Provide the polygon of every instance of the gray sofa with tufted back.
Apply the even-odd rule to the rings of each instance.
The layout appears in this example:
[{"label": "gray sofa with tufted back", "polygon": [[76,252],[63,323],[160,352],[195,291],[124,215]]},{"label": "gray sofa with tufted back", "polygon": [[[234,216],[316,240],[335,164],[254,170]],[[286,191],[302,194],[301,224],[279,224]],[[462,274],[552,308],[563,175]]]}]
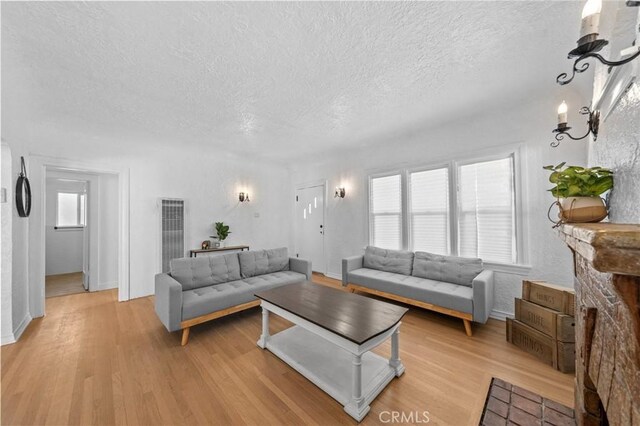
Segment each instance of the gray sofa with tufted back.
[{"label": "gray sofa with tufted back", "polygon": [[365,255],[347,258],[342,260],[342,283],[351,291],[359,291],[377,295],[450,315],[463,319],[466,333],[471,336],[471,321],[482,323],[486,323],[493,308],[493,272],[483,268],[482,260],[450,256],[444,256],[423,252],[415,252],[396,250],[387,250],[370,246],[365,249]]},{"label": "gray sofa with tufted back", "polygon": [[170,263],[170,272],[155,275],[155,311],[169,332],[183,330],[182,346],[188,342],[189,330],[191,326],[259,305],[259,300],[253,295],[257,292],[288,284],[301,283],[311,279],[311,262],[301,259],[288,257],[287,248],[250,251],[202,257],[173,259]]}]

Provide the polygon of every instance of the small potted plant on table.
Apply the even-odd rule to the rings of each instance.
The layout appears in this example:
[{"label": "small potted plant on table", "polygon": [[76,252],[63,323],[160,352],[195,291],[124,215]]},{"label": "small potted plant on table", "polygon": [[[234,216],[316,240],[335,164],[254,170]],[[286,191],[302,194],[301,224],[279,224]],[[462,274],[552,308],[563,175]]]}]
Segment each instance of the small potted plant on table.
[{"label": "small potted plant on table", "polygon": [[613,171],[602,167],[596,167],[588,168],[576,166],[565,166],[565,161],[556,166],[550,165],[542,168],[551,171],[549,181],[555,185],[550,191],[557,200],[554,204],[558,205],[560,210],[559,215],[560,223],[581,223],[598,222],[604,219],[609,213],[601,195],[613,188]]},{"label": "small potted plant on table", "polygon": [[227,244],[224,242],[229,235],[231,233],[229,229],[230,229],[228,225],[226,225],[222,222],[215,222],[215,229],[217,237],[220,243],[224,246]]}]

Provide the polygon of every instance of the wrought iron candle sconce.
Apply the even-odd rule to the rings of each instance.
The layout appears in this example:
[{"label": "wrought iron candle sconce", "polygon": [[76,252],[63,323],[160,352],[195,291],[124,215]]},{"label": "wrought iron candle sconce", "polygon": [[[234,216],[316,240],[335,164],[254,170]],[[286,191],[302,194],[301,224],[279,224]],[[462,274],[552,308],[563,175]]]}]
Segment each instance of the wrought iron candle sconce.
[{"label": "wrought iron candle sconce", "polygon": [[343,187],[336,187],[334,195],[334,198],[341,198],[341,199],[345,198],[346,192],[345,188]]},{"label": "wrought iron candle sconce", "polygon": [[[610,67],[615,67],[623,65],[631,61],[640,56],[640,48],[635,48],[636,52],[625,58],[617,61],[607,60],[598,53],[609,43],[607,40],[599,38],[598,29],[602,4],[602,0],[588,0],[582,14],[582,20],[581,35],[577,42],[578,46],[569,52],[568,59],[577,58],[573,65],[571,76],[566,73],[559,74],[556,79],[557,83],[561,85],[565,85],[571,82],[577,73],[581,73],[585,71],[589,68],[590,64],[584,61],[588,59],[593,58]],[[627,1],[626,5],[631,7],[640,5],[640,1]]]},{"label": "wrought iron candle sconce", "polygon": [[240,192],[239,195],[239,202],[250,202],[249,195],[249,194],[244,192]]},{"label": "wrought iron candle sconce", "polygon": [[582,73],[588,69],[590,64],[587,62],[581,63],[587,59],[593,58],[610,67],[615,67],[623,65],[631,61],[640,56],[640,47],[637,52],[626,58],[619,61],[610,61],[605,59],[598,53],[602,48],[608,44],[608,41],[603,39],[596,39],[579,46],[570,52],[568,58],[578,57],[574,63],[571,76],[569,77],[567,73],[561,73],[556,80],[560,85],[565,85],[571,82],[577,73]]},{"label": "wrought iron candle sconce", "polygon": [[583,115],[588,115],[588,129],[586,135],[579,137],[574,137],[568,132],[572,127],[567,126],[567,122],[563,122],[559,123],[557,128],[553,130],[556,140],[550,144],[553,147],[557,147],[564,138],[566,136],[573,140],[582,140],[592,134],[595,142],[597,140],[600,118],[600,111],[593,111],[588,107],[582,107],[578,112]]}]

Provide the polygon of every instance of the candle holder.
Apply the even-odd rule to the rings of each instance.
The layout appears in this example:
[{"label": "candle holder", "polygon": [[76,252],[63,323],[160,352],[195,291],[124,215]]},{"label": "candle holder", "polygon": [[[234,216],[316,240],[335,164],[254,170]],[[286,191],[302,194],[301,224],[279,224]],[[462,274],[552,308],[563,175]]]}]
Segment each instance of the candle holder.
[{"label": "candle holder", "polygon": [[566,125],[568,123],[560,123],[557,128],[552,131],[555,135],[555,141],[551,142],[552,147],[557,147],[564,138],[565,135],[573,140],[581,140],[586,138],[589,134],[593,134],[594,141],[596,141],[598,133],[600,117],[600,111],[593,111],[588,107],[582,107],[578,112],[583,115],[588,115],[588,131],[583,137],[573,137],[568,131],[572,128]]}]

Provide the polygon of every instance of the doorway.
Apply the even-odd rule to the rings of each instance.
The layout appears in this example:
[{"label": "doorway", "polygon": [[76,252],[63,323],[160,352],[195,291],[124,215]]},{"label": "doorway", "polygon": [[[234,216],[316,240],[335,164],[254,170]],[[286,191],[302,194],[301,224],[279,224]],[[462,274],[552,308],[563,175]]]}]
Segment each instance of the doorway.
[{"label": "doorway", "polygon": [[87,211],[89,182],[85,177],[76,173],[51,171],[47,175],[45,193],[46,212],[45,223],[45,298],[81,293],[89,290],[88,250],[89,232],[87,221]]},{"label": "doorway", "polygon": [[296,217],[296,257],[303,258],[312,261],[312,268],[314,272],[326,273],[326,268],[324,244],[325,224],[325,207],[326,185],[325,183],[298,188],[296,191],[295,213]]},{"label": "doorway", "polygon": [[45,167],[45,298],[50,297],[112,289],[118,287],[118,232],[119,225],[118,174],[80,171]]}]

